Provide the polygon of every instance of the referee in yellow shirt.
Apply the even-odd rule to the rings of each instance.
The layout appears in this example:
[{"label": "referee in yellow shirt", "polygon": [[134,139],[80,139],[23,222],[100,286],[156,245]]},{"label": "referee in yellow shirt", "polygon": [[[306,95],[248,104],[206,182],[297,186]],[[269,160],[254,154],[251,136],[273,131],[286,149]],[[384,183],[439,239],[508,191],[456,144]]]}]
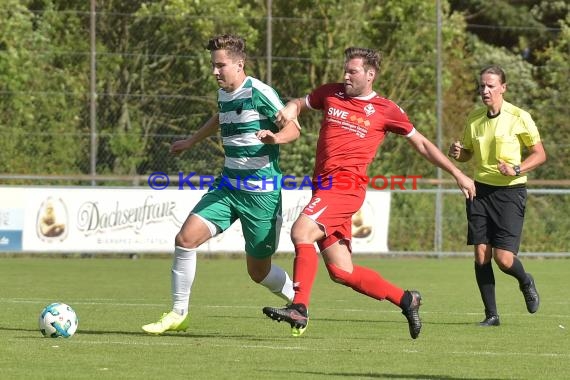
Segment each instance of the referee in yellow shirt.
[{"label": "referee in yellow shirt", "polygon": [[[456,141],[449,147],[449,156],[460,162],[464,162],[474,158],[476,162],[475,178],[476,196],[473,201],[467,200],[466,210],[468,222],[467,245],[474,245],[475,275],[485,309],[485,318],[479,326],[499,326],[500,322],[496,304],[495,289],[495,280],[491,259],[493,258],[501,271],[517,279],[529,313],[535,313],[539,306],[539,297],[533,277],[525,271],[522,263],[517,257],[521,239],[527,195],[526,186],[527,179],[526,174],[546,162],[546,154],[536,126],[529,113],[505,101],[503,96],[507,88],[505,71],[500,67],[492,65],[484,68],[479,75],[479,93],[482,101],[485,106],[470,113],[467,120],[462,142]],[[521,149],[524,145],[529,153],[523,161],[521,154]]]}]

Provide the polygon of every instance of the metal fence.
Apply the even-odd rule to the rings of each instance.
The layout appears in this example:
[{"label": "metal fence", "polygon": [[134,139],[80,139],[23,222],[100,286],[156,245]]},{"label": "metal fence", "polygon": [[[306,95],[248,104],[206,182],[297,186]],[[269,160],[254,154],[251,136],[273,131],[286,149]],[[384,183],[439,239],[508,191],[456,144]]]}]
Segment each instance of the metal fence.
[{"label": "metal fence", "polygon": [[[180,170],[214,173],[222,166],[223,158],[219,139],[213,137],[182,157],[173,157],[167,152],[171,141],[188,136],[188,131],[170,124],[174,120],[180,125],[200,125],[215,108],[216,100],[214,91],[205,95],[195,94],[187,89],[173,90],[168,93],[157,93],[142,87],[137,91],[121,92],[116,89],[97,88],[97,67],[111,67],[118,53],[133,60],[150,59],[168,59],[172,67],[180,70],[184,62],[195,60],[197,65],[203,63],[200,55],[186,55],[154,57],[147,52],[135,54],[97,51],[97,19],[114,16],[95,12],[95,1],[91,0],[92,12],[76,12],[80,23],[91,26],[90,36],[84,36],[83,49],[62,51],[35,50],[31,53],[41,67],[42,56],[63,66],[67,64],[85,68],[82,93],[69,92],[58,87],[58,80],[64,83],[66,78],[57,78],[58,72],[44,73],[56,77],[48,88],[18,88],[0,87],[0,103],[19,95],[40,100],[32,104],[38,107],[56,107],[60,104],[68,104],[78,108],[60,112],[76,112],[77,125],[57,125],[57,115],[50,121],[55,127],[47,131],[41,128],[23,131],[16,125],[0,126],[0,138],[14,144],[6,155],[23,153],[20,166],[7,167],[0,175],[0,183],[10,185],[29,184],[47,186],[89,185],[94,186],[147,186],[148,174],[157,171],[174,172]],[[455,253],[466,254],[470,250],[464,245],[465,221],[462,199],[450,183],[443,180],[439,171],[433,180],[426,180],[419,191],[411,192],[395,192],[391,215],[389,247],[396,252],[428,254]],[[570,209],[568,180],[560,178],[549,183],[531,182],[529,204],[522,249],[526,253],[557,256],[567,254],[570,226],[560,210]],[[128,107],[120,107],[136,101],[148,110],[159,110],[157,118],[130,114]],[[440,71],[443,60],[440,46],[434,46],[434,59],[416,63]],[[33,169],[26,166],[33,161],[36,148],[52,152],[53,161],[36,163]],[[58,161],[80,160],[84,163],[73,172],[58,170]],[[438,115],[437,142],[441,143],[441,88],[438,84],[435,111]],[[268,45],[267,56],[250,57],[254,60],[267,62],[267,68],[279,58],[272,56]],[[567,99],[554,99],[553,109],[568,113]],[[28,77],[41,73],[37,67],[20,67],[18,73]],[[25,109],[17,116],[23,119],[34,117],[34,109]],[[568,141],[549,141],[554,146],[568,150]],[[103,127],[118,124],[128,126],[136,125],[136,130]],[[283,156],[299,154],[292,147],[283,147]],[[64,22],[69,13],[59,12],[57,23]],[[64,149],[66,145],[82,147],[68,154]],[[149,133],[146,128],[151,124],[164,126]],[[119,163],[116,151],[129,152]],[[152,152],[152,159],[146,160],[139,157],[146,152]],[[272,70],[265,70],[265,79],[271,82]],[[314,135],[318,126],[313,126],[304,131]],[[113,174],[116,167],[122,167],[120,175]],[[441,26],[439,19],[434,21],[434,29]],[[280,57],[283,61],[298,59],[294,57]],[[284,26],[292,20],[281,19]],[[33,120],[40,126],[44,120]],[[57,99],[67,99],[59,104]],[[263,33],[270,34],[270,27]],[[185,112],[191,107],[193,112]]]}]

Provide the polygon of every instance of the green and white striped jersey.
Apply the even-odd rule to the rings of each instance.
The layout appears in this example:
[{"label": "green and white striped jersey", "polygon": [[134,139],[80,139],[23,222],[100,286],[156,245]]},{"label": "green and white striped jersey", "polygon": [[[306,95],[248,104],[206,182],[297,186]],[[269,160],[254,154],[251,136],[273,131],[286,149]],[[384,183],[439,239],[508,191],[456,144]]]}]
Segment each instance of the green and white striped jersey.
[{"label": "green and white striped jersey", "polygon": [[[270,130],[275,133],[279,131],[278,126],[274,124],[276,113],[285,106],[274,89],[256,78],[247,76],[242,86],[230,93],[222,89],[218,89],[218,98],[219,118],[222,142],[225,153],[225,161],[221,179],[228,182],[237,189],[248,191],[264,192],[280,190],[282,173],[279,167],[279,145],[271,145],[262,143],[255,135],[257,131],[265,129]],[[244,182],[249,185],[244,187]]]}]

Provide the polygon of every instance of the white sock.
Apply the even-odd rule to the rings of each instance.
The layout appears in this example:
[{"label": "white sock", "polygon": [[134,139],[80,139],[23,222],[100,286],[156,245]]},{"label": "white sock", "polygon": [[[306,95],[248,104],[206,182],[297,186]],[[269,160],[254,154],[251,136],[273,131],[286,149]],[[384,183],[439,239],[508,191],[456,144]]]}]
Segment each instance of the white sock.
[{"label": "white sock", "polygon": [[196,269],[196,249],[187,249],[176,245],[175,249],[173,263],[171,271],[172,277],[171,281],[173,305],[173,311],[181,315],[185,315],[188,311],[191,289],[195,277]]},{"label": "white sock", "polygon": [[276,265],[272,264],[269,272],[265,279],[264,279],[259,283],[269,289],[270,291],[290,303],[293,299],[295,293],[293,287],[292,281],[287,273],[283,269]]}]

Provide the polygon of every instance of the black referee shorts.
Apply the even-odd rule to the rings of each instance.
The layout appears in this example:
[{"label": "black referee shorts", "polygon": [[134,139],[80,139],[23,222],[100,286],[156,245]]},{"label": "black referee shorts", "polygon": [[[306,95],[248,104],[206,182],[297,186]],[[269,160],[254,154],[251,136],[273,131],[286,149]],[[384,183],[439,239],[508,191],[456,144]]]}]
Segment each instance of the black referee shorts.
[{"label": "black referee shorts", "polygon": [[526,185],[519,185],[502,187],[489,185],[475,182],[477,196],[471,201],[466,199],[466,211],[468,223],[467,245],[489,244],[493,247],[507,250],[515,254],[519,252],[527,197]]}]

